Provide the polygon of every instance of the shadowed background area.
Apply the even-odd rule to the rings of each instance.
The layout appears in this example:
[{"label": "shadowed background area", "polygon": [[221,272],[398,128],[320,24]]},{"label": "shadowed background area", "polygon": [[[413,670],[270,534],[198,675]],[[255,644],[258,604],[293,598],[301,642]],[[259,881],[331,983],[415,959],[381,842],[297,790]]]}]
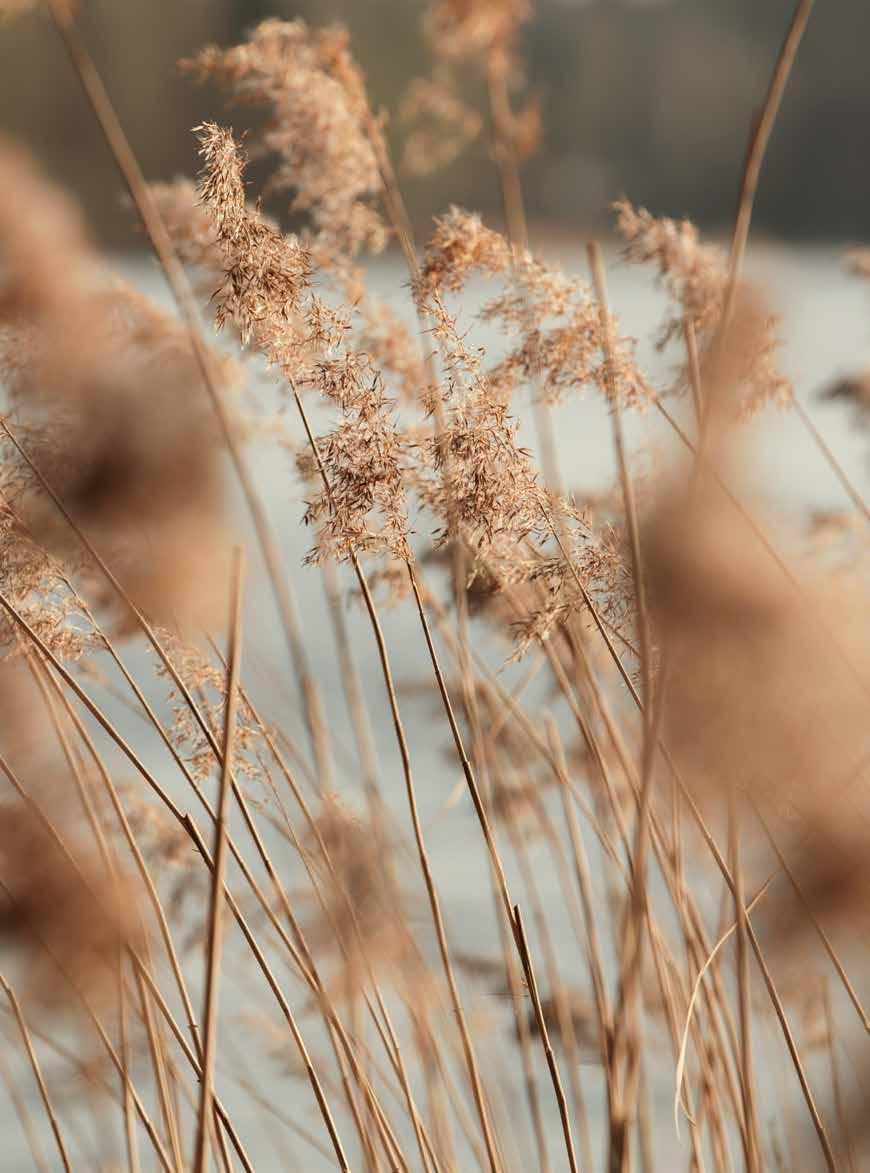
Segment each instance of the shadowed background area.
[{"label": "shadowed background area", "polygon": [[[542,106],[543,139],[524,169],[530,215],[554,229],[604,225],[609,201],[622,190],[657,213],[689,216],[711,231],[725,225],[733,214],[739,170],[754,113],[760,103],[794,5],[786,0],[536,0],[536,18],[523,37],[530,93]],[[264,16],[303,17],[317,24],[335,18],[348,24],[375,103],[394,111],[413,76],[431,68],[417,0],[87,0],[86,34],[147,174],[154,180],[192,171],[197,166],[190,128],[216,106],[216,95],[197,91],[177,75],[175,62],[210,40],[228,44]],[[870,6],[863,0],[837,0],[817,5],[769,152],[755,216],[756,229],[778,237],[863,240],[870,215],[870,154],[862,149],[870,108],[866,58],[870,34]],[[129,241],[130,222],[115,198],[118,187],[113,167],[45,17],[34,15],[3,28],[0,37],[0,128],[32,143],[49,169],[78,193],[108,243]],[[405,183],[413,216],[420,224],[452,201],[497,217],[500,201],[483,137],[446,171]]]}]

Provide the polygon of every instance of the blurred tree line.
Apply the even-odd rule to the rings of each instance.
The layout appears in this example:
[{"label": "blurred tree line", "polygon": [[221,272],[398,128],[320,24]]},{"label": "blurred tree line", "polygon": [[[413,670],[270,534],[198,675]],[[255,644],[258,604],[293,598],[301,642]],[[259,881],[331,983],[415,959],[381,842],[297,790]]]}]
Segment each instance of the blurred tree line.
[{"label": "blurred tree line", "polygon": [[[656,212],[691,216],[713,230],[731,217],[747,137],[792,13],[794,0],[537,0],[537,19],[523,35],[529,87],[542,103],[545,133],[539,151],[524,167],[531,216],[565,229],[603,225],[610,200],[622,192]],[[375,103],[394,110],[411,77],[428,70],[431,62],[419,28],[422,0],[85,0],[85,32],[148,177],[165,178],[197,168],[190,128],[205,116],[221,114],[218,95],[198,91],[178,76],[174,62],[209,40],[229,42],[262,17],[300,15],[313,22],[341,19],[349,24]],[[864,136],[870,123],[870,81],[866,59],[870,42],[870,4],[865,0],[825,0],[814,11],[771,145],[757,206],[757,227],[785,237],[870,238],[870,156]],[[39,13],[0,26],[1,129],[28,141],[55,174],[78,192],[102,235],[113,244],[129,240],[130,218],[120,207],[118,180],[48,20]],[[407,179],[407,193],[413,214],[421,223],[450,201],[474,207],[498,219],[500,202],[483,140],[447,171],[424,180]],[[239,127],[243,120],[236,110],[226,118]]]}]

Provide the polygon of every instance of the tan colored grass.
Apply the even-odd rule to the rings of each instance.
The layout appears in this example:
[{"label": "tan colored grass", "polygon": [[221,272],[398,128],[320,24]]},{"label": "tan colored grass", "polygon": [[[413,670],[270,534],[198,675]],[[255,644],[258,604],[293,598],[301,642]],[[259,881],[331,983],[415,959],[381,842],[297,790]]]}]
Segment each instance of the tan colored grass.
[{"label": "tan colored grass", "polygon": [[[0,487],[3,736],[0,871],[7,1037],[19,1040],[62,1166],[81,1167],[79,1111],[117,1112],[127,1168],[265,1168],[225,1104],[230,1080],[298,1152],[299,1168],[506,1173],[527,1163],[628,1173],[674,1124],[658,1083],[673,1078],[686,1116],[689,1169],[772,1168],[788,1134],[810,1168],[859,1169],[867,1108],[842,1051],[866,1074],[863,941],[870,844],[861,790],[867,774],[870,662],[863,498],[777,369],[775,322],[762,296],[739,281],[763,155],[811,5],[799,5],[750,148],[731,258],[702,241],[696,229],[619,201],[616,220],[630,261],[652,264],[669,301],[658,344],[684,348],[673,390],[690,390],[695,431],[687,432],[646,377],[607,303],[601,250],[590,247],[592,282],[542,263],[529,248],[520,167],[536,136],[536,106],[521,89],[520,34],[533,12],[518,0],[438,0],[423,16],[436,64],[406,101],[413,170],[443,165],[488,133],[508,231],[453,207],[418,253],[384,128],[343,28],[267,19],[239,47],[203,49],[184,69],[265,114],[244,145],[218,121],[199,126],[200,177],[147,189],[70,8],[48,6],[178,302],[182,323],[110,276],[76,207],[16,144],[0,143],[0,366],[5,396]],[[282,619],[299,719],[239,674],[240,591],[228,655],[203,634],[228,579],[223,453],[244,494]],[[848,527],[765,519],[744,498],[745,418],[771,400],[800,414],[855,507]],[[262,446],[290,428],[246,427],[240,409],[274,410],[261,381],[231,400],[249,356],[266,360],[281,408],[293,408],[287,481],[304,501],[309,551],[302,568],[284,568],[250,469]],[[602,397],[612,416],[618,479],[596,498],[577,499],[552,445],[558,402],[586,391]],[[449,827],[473,819],[498,951],[480,948],[445,892],[444,869],[458,864]],[[649,475],[623,430],[626,414],[647,408],[671,424],[692,458]],[[322,576],[344,697],[324,694],[323,641],[296,603],[295,573]],[[413,330],[369,290],[365,262],[393,241],[401,245]],[[422,659],[425,710],[396,677],[396,642],[409,631]],[[15,1072],[2,1069],[37,1165],[46,1163]],[[518,407],[527,393],[534,403],[537,449],[518,445]],[[463,70],[483,80],[487,111],[470,109],[459,95]],[[66,1091],[92,1050],[102,1066],[75,1104]],[[228,359],[206,342],[199,301],[237,353]],[[217,1014],[218,977],[237,986],[241,1015]],[[505,350],[487,356],[474,333],[479,321],[500,327]],[[246,158],[272,156],[264,192],[250,190]],[[202,969],[206,996],[200,1021],[189,983]],[[423,742],[446,763],[432,775],[418,757]],[[394,749],[375,736],[385,699]],[[475,315],[468,304],[472,277],[488,284]],[[366,631],[346,620],[350,598],[365,611]],[[280,226],[288,204],[299,218],[296,235]],[[387,785],[400,772],[404,805]]]}]

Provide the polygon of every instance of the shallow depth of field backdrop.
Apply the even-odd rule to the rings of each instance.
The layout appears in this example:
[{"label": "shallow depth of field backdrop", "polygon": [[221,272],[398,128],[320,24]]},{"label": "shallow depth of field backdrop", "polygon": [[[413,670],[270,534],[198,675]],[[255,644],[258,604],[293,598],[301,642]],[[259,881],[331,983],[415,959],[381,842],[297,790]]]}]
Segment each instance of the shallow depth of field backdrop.
[{"label": "shallow depth of field backdrop", "polygon": [[[870,487],[870,92],[870,6],[862,0],[816,0],[763,157],[747,252],[731,248],[744,162],[795,7],[794,0],[539,0],[510,37],[507,133],[480,62],[434,51],[425,12],[451,11],[461,28],[512,0],[82,0],[77,27],[186,262],[229,424],[227,447],[168,285],[57,31],[42,6],[0,22],[0,379],[3,383],[0,722],[0,1170],[283,1170],[600,1172],[867,1169],[870,858],[867,503]],[[341,158],[347,144],[303,139],[282,189],[261,128],[282,134],[281,104],[227,103],[238,63],[178,68],[209,43],[229,48],[269,18],[306,22],[287,55],[333,87],[351,148],[381,164],[359,201],[389,242],[371,253],[340,235],[344,172],[301,207],[289,207],[298,159]],[[203,857],[227,844],[200,797],[229,805],[228,907],[222,912]],[[445,79],[438,121],[415,141],[414,78]],[[341,43],[315,39],[330,22],[343,22],[371,104],[364,105]],[[508,217],[516,163],[528,227],[528,254]],[[231,596],[239,599],[241,691],[232,687]],[[216,1062],[200,1085],[206,1054],[194,1019],[216,1023]],[[238,792],[220,765],[231,712]],[[92,244],[81,242],[67,199],[80,205]],[[243,586],[231,573],[233,547],[246,551]],[[188,593],[210,596],[188,623]],[[74,847],[53,842],[50,815]]]}]

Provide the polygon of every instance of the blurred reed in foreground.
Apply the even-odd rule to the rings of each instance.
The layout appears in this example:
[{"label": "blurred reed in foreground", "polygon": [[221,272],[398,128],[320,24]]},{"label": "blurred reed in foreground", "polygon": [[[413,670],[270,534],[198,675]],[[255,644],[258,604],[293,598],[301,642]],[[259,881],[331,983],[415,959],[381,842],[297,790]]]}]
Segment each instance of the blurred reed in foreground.
[{"label": "blurred reed in foreground", "polygon": [[[627,262],[651,267],[668,307],[654,340],[674,361],[670,386],[653,385],[608,303],[599,248],[589,246],[590,279],[563,272],[530,251],[518,166],[538,135],[516,42],[531,6],[511,0],[446,0],[424,6],[435,69],[404,102],[396,144],[385,113],[372,109],[344,29],[267,19],[235,48],[207,47],[182,70],[263,116],[245,142],[217,120],[195,128],[199,177],[146,186],[67,5],[47,4],[179,305],[175,317],[107,272],[73,203],[39,172],[24,147],[0,143],[0,369],[6,394],[0,475],[3,739],[0,856],[4,1080],[37,1168],[267,1168],[247,1128],[257,1113],[283,1167],[381,1170],[656,1169],[677,1127],[689,1170],[860,1169],[867,1153],[864,946],[870,836],[862,795],[870,756],[866,506],[778,370],[776,317],[740,277],[754,182],[809,8],[799,4],[749,156],[731,255],[701,240],[696,230],[619,201],[614,211]],[[746,493],[747,429],[758,412],[798,412],[854,506],[839,518],[772,525]],[[445,162],[487,132],[505,205],[505,234],[454,206],[421,246],[412,238],[394,155],[417,171]],[[240,486],[279,613],[299,711],[286,720],[258,695],[243,650],[243,593],[230,500]],[[601,397],[612,424],[615,484],[583,500],[556,459],[554,412],[573,396]],[[471,947],[444,892],[436,823],[470,819],[480,859],[447,861],[490,884],[494,950]],[[286,567],[250,468],[271,444],[305,503],[306,567]],[[396,244],[414,328],[371,291],[367,261]],[[661,419],[682,444],[683,462],[628,447],[625,418],[640,412]],[[425,676],[396,679],[396,607],[407,608]],[[295,596],[298,573],[319,576],[332,628],[313,633]],[[326,641],[334,639],[348,720],[329,711],[319,667]],[[446,756],[436,803],[414,757],[421,736]],[[349,600],[363,612],[379,676],[365,679]],[[467,69],[481,80],[486,109],[467,109],[456,85]],[[517,408],[532,402],[539,454],[519,445]],[[396,748],[388,757],[374,734],[374,713],[387,710]],[[249,158],[268,159],[272,174],[261,193],[245,177]],[[302,227],[290,235],[263,208],[289,205]],[[503,343],[487,353],[475,333],[495,325]],[[99,1152],[81,1123],[90,1111],[99,1122]],[[33,1088],[48,1126],[33,1120]]]}]

